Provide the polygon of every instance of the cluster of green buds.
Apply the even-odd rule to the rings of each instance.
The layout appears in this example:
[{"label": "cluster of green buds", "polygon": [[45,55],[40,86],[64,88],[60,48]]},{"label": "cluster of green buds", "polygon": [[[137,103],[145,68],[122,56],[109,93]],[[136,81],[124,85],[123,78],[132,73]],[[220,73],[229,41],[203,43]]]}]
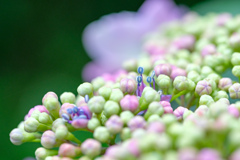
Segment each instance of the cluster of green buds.
[{"label": "cluster of green buds", "polygon": [[[18,145],[27,142],[40,142],[42,146],[36,150],[35,155],[38,160],[88,160],[92,159],[101,160],[133,160],[137,159],[166,160],[220,160],[227,159],[236,160],[240,159],[240,101],[237,101],[240,97],[240,16],[233,17],[227,14],[211,14],[201,17],[191,13],[174,23],[169,24],[147,38],[143,48],[143,53],[140,59],[124,62],[123,69],[114,74],[105,74],[90,81],[80,84],[77,90],[77,96],[70,92],[65,92],[58,97],[54,92],[49,92],[42,98],[42,104],[32,108],[21,123],[10,134],[10,139],[13,144]],[[93,137],[82,141],[80,137],[83,130]]]}]

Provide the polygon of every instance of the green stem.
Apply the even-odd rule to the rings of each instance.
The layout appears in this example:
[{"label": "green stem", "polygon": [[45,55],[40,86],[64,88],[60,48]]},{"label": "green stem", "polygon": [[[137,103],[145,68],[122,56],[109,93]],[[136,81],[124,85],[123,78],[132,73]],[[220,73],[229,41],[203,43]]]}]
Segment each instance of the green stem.
[{"label": "green stem", "polygon": [[185,105],[184,95],[179,96],[182,98],[180,98],[181,100],[181,106],[184,107]]},{"label": "green stem", "polygon": [[186,107],[188,109],[190,109],[192,103],[195,99],[195,95],[193,94],[189,100]]},{"label": "green stem", "polygon": [[174,101],[174,100],[182,95],[183,95],[188,92],[186,91],[188,90],[183,90],[185,91],[182,91],[178,93],[175,95],[173,93],[173,96],[170,102]]}]

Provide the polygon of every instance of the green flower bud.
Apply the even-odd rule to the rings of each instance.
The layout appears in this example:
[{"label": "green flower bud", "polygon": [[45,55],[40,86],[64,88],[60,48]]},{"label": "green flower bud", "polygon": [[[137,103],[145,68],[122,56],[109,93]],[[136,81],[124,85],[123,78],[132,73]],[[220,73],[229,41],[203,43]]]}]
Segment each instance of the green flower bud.
[{"label": "green flower bud", "polygon": [[105,82],[103,78],[101,77],[96,77],[98,78],[94,78],[91,82],[92,86],[93,86],[93,90],[96,91],[100,88],[105,85]]},{"label": "green flower bud", "polygon": [[157,121],[162,121],[162,118],[158,115],[154,114],[150,116],[147,121],[149,123]]},{"label": "green flower bud", "polygon": [[65,125],[61,125],[59,126],[58,126],[55,132],[56,139],[63,140],[67,140],[72,141],[76,143],[81,144],[81,140],[80,142],[72,133],[68,131],[68,129]]},{"label": "green flower bud", "polygon": [[202,78],[204,78],[208,76],[210,74],[215,72],[212,70],[213,69],[208,66],[203,66],[201,70],[201,74]]},{"label": "green flower bud", "polygon": [[127,60],[123,62],[123,68],[126,70],[130,72],[131,71],[136,71],[137,69],[137,61],[133,59],[129,59],[131,60]]},{"label": "green flower bud", "polygon": [[38,110],[34,110],[31,115],[31,117],[37,120],[39,120],[39,116],[41,112]]},{"label": "green flower bud", "polygon": [[200,73],[201,71],[201,69],[199,65],[192,63],[190,64],[188,64],[186,68],[187,73],[189,73],[191,71],[195,71],[196,73]]},{"label": "green flower bud", "polygon": [[196,85],[192,80],[188,79],[189,85],[188,91],[189,90],[190,91],[194,91],[194,90],[196,86]]},{"label": "green flower bud", "polygon": [[51,156],[59,154],[58,153],[58,151],[56,150],[52,150],[46,149],[42,147],[38,148],[35,152],[35,155],[38,160],[45,160],[47,156]]},{"label": "green flower bud", "polygon": [[59,116],[60,104],[56,98],[50,97],[48,98],[46,98],[44,102],[44,105],[50,113],[54,118],[59,118]]},{"label": "green flower bud", "polygon": [[208,79],[212,79],[217,85],[218,83],[221,78],[218,74],[214,73],[212,73],[208,75],[207,78]]},{"label": "green flower bud", "polygon": [[164,114],[162,118],[163,121],[165,125],[170,126],[168,125],[172,124],[178,120],[176,119],[175,115],[171,114]]},{"label": "green flower bud", "polygon": [[38,119],[40,123],[47,124],[52,124],[53,121],[50,115],[45,112],[43,112],[39,114],[39,118]]},{"label": "green flower bud", "polygon": [[98,114],[99,114],[103,111],[105,102],[105,99],[101,96],[95,96],[89,100],[88,105],[89,108],[91,112]]},{"label": "green flower bud", "polygon": [[164,150],[165,151],[171,148],[172,142],[171,143],[171,138],[165,133],[161,133],[163,134],[158,135],[158,137],[155,141],[155,146],[156,150],[161,152],[162,151]]},{"label": "green flower bud", "polygon": [[120,89],[121,88],[120,85],[119,81],[123,78],[118,78],[118,82],[116,79],[117,83],[113,83],[111,87],[113,89]]},{"label": "green flower bud", "polygon": [[236,52],[232,54],[231,61],[232,65],[236,66],[234,65],[240,65],[240,53],[238,52]]},{"label": "green flower bud", "polygon": [[170,80],[169,76],[162,74],[160,74],[157,79],[156,82],[160,89],[164,90],[165,89],[169,88],[171,84],[171,80]]},{"label": "green flower bud", "polygon": [[173,84],[174,88],[178,91],[188,90],[189,86],[189,82],[187,78],[184,76],[178,76],[174,79]]},{"label": "green flower bud", "polygon": [[124,124],[127,124],[134,116],[134,114],[130,111],[123,111],[122,113],[121,111],[120,117]]},{"label": "green flower bud", "polygon": [[96,128],[93,135],[95,139],[96,139],[101,142],[104,143],[108,142],[110,138],[110,134],[106,127],[100,126]]},{"label": "green flower bud", "polygon": [[224,103],[222,103],[218,101],[219,102],[212,103],[209,108],[209,112],[212,117],[218,117],[220,114],[228,112],[228,104]]},{"label": "green flower bud", "polygon": [[140,66],[144,68],[144,73],[147,74],[149,73],[152,68],[152,65],[149,57],[146,56],[141,58],[138,60],[138,68]]},{"label": "green flower bud", "polygon": [[160,153],[154,152],[149,152],[151,153],[146,153],[141,155],[139,158],[139,160],[148,160],[146,159],[155,160],[162,160],[162,157]]},{"label": "green flower bud", "polygon": [[112,90],[111,88],[105,87],[101,87],[98,91],[100,96],[104,97],[105,100],[109,100]]},{"label": "green flower bud", "polygon": [[212,68],[213,68],[219,65],[219,62],[215,55],[209,55],[204,58],[204,63],[203,61],[204,65],[211,67]]},{"label": "green flower bud", "polygon": [[201,80],[201,76],[200,78],[199,72],[198,74],[197,72],[193,70],[193,71],[188,72],[187,78],[191,80],[196,83]]},{"label": "green flower bud", "polygon": [[156,134],[148,133],[149,134],[144,134],[146,135],[142,137],[140,141],[138,141],[138,145],[140,152],[144,153],[152,151],[154,149],[154,145],[157,138],[158,138]]},{"label": "green flower bud", "polygon": [[237,77],[240,78],[240,65],[237,65],[233,67],[232,70],[232,74]]},{"label": "green flower bud", "polygon": [[156,114],[160,116],[164,113],[164,110],[162,105],[158,102],[154,102],[150,103],[150,104],[146,113],[144,116],[145,119],[147,120],[151,115]]},{"label": "green flower bud", "polygon": [[120,101],[124,96],[121,90],[119,89],[113,89],[110,96],[109,100],[115,101],[115,102],[119,103]]},{"label": "green flower bud", "polygon": [[65,103],[69,103],[74,104],[76,99],[75,95],[71,92],[63,92],[65,93],[61,94],[60,99],[62,104]]},{"label": "green flower bud", "polygon": [[194,113],[190,110],[186,110],[185,112],[184,110],[183,119],[184,120],[190,115]]},{"label": "green flower bud", "polygon": [[105,113],[106,117],[110,117],[112,115],[118,115],[118,114],[120,111],[120,107],[118,103],[114,101],[109,100],[109,101],[106,102],[104,106],[104,115]]},{"label": "green flower bud", "polygon": [[184,130],[183,126],[179,123],[175,123],[173,124],[170,126],[169,126],[168,130],[169,134],[175,137],[179,136],[183,131]]},{"label": "green flower bud", "polygon": [[213,89],[212,88],[211,82],[210,84],[208,81],[204,80],[200,81],[199,81],[196,86],[195,91],[199,96],[206,94],[211,94]]},{"label": "green flower bud", "polygon": [[238,83],[234,83],[231,87],[230,86],[228,90],[230,95],[230,96],[232,99],[236,99],[240,98],[240,84]]},{"label": "green flower bud", "polygon": [[40,123],[35,119],[31,117],[27,119],[24,123],[24,128],[27,132],[31,132],[44,131],[52,128],[48,126]]},{"label": "green flower bud", "polygon": [[15,145],[21,145],[21,144],[26,142],[30,142],[41,137],[41,134],[37,133],[29,133],[19,128],[16,128],[12,130],[10,134],[10,138],[11,142]]},{"label": "green flower bud", "polygon": [[203,95],[200,97],[199,104],[199,105],[203,105],[210,106],[214,101],[212,97],[208,95]]},{"label": "green flower bud", "polygon": [[158,92],[150,87],[145,87],[143,91],[142,95],[139,101],[140,110],[144,110],[147,109],[148,106],[151,102],[156,101],[160,101],[160,95],[157,93]]},{"label": "green flower bud", "polygon": [[217,101],[221,98],[227,98],[228,99],[229,98],[227,92],[223,91],[216,91],[215,93],[214,91],[213,97],[214,95],[214,100]]},{"label": "green flower bud", "polygon": [[90,130],[94,130],[98,127],[101,126],[100,121],[96,118],[91,118],[88,122],[88,127]]},{"label": "green flower bud", "polygon": [[82,84],[77,88],[77,90],[78,94],[84,97],[86,96],[84,95],[89,95],[87,96],[92,97],[93,95],[93,87],[91,83],[86,82]]},{"label": "green flower bud", "polygon": [[124,140],[124,141],[131,138],[131,131],[128,127],[124,127],[126,128],[123,128],[120,134],[122,140]]}]

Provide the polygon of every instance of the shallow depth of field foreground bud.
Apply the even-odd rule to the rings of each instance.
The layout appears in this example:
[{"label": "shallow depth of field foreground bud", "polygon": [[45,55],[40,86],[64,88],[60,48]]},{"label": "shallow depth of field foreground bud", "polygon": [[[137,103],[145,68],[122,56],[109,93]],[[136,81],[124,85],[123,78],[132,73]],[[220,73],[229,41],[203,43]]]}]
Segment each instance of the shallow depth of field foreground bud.
[{"label": "shallow depth of field foreground bud", "polygon": [[[36,149],[35,155],[38,160],[88,160],[92,159],[101,160],[171,160],[222,160],[226,159],[235,160],[240,159],[240,68],[240,16],[233,16],[226,14],[210,14],[202,17],[190,12],[181,19],[163,26],[156,32],[146,38],[139,58],[124,62],[123,68],[113,74],[106,73],[94,79],[90,82],[84,82],[76,88],[78,95],[68,92],[57,95],[53,92],[49,92],[43,95],[42,103],[30,109],[23,120],[10,134],[10,139],[13,144],[18,145],[25,143],[41,143],[42,147]],[[81,131],[89,132],[92,138],[81,140],[75,134]]]}]

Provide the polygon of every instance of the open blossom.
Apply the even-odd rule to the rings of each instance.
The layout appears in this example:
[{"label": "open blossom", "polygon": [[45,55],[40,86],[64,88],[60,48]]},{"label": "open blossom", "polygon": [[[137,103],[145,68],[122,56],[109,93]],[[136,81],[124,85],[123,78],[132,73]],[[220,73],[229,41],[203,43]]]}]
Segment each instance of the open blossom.
[{"label": "open blossom", "polygon": [[88,81],[106,72],[111,72],[115,71],[121,67],[123,61],[127,59],[134,58],[138,57],[139,53],[141,50],[142,40],[145,35],[149,32],[155,30],[158,26],[167,21],[170,21],[178,18],[182,16],[185,11],[185,9],[177,7],[171,0],[146,0],[137,12],[128,12],[126,11],[118,13],[108,15],[101,18],[100,20],[93,22],[86,27],[83,34],[83,43],[86,50],[89,55],[93,60],[93,62],[88,63],[84,69],[83,73],[83,77]]}]

